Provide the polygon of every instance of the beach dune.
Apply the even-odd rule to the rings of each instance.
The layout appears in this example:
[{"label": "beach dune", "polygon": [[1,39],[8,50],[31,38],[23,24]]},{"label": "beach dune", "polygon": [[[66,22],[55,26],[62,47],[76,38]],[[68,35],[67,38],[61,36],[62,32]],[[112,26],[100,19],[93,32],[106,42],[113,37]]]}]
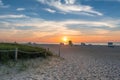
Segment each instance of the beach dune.
[{"label": "beach dune", "polygon": [[[59,60],[56,59],[49,62],[49,65],[45,65],[48,67],[43,69],[39,68],[33,69],[33,71],[27,71],[19,74],[19,73],[13,77],[12,78],[12,80],[119,80],[120,78],[120,47],[118,46],[117,46],[113,48],[105,46],[67,46],[51,45],[45,44],[47,45],[36,45],[42,47],[43,47],[47,49],[50,48],[48,49],[54,53],[54,54],[58,55],[60,49],[60,57],[64,59],[59,59],[58,57]],[[7,79],[10,79],[11,77],[10,75]],[[5,79],[2,76],[3,80]]]}]

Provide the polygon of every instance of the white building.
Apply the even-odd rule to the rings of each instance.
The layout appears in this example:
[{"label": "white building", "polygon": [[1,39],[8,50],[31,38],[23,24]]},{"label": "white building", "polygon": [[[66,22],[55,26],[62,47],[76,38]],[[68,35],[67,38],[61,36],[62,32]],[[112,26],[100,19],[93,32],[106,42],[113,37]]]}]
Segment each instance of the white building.
[{"label": "white building", "polygon": [[108,42],[108,47],[114,47],[113,42]]}]

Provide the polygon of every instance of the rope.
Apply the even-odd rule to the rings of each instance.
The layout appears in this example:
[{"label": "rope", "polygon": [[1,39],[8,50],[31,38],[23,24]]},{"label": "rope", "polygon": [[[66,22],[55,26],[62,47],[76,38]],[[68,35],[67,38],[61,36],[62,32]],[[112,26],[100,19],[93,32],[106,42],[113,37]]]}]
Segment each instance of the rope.
[{"label": "rope", "polygon": [[41,52],[27,52],[19,50],[18,51],[18,52],[30,54],[35,54],[36,53],[37,54]]},{"label": "rope", "polygon": [[[17,50],[17,51],[22,53],[33,54],[39,54],[41,52],[28,52],[20,50]],[[16,50],[0,50],[0,52],[5,52],[16,51]]]},{"label": "rope", "polygon": [[14,51],[16,50],[0,50],[0,52],[7,52]]}]

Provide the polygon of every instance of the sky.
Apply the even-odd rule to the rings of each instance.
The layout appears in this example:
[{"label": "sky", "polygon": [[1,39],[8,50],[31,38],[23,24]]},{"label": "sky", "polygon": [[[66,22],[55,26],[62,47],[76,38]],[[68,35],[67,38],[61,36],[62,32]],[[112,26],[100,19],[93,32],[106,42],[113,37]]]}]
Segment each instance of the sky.
[{"label": "sky", "polygon": [[120,0],[0,0],[0,42],[15,42],[13,41],[20,42],[30,42],[49,43],[58,43],[62,41],[62,37],[67,37],[69,41],[70,40],[71,40],[76,43],[83,42],[110,42],[108,41],[120,42],[120,36],[119,38],[120,32]]}]

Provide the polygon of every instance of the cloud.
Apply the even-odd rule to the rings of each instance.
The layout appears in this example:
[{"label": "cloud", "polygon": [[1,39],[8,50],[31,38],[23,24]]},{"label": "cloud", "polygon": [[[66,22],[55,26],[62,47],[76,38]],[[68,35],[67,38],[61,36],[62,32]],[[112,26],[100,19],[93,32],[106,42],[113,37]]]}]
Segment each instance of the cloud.
[{"label": "cloud", "polygon": [[61,0],[36,0],[44,4],[46,4],[57,9],[57,10],[61,11],[65,13],[78,14],[82,14],[91,16],[92,14],[92,16],[96,15],[100,16],[104,15],[102,13],[97,11],[93,9],[93,7],[86,5],[79,4],[77,3],[76,5],[76,0],[64,0],[65,2],[66,3],[62,3]]},{"label": "cloud", "polygon": [[0,5],[3,5],[2,0],[0,0]]},{"label": "cloud", "polygon": [[55,13],[56,11],[49,8],[47,8],[43,9],[51,13]]},{"label": "cloud", "polygon": [[8,18],[6,19],[11,18],[27,18],[27,16],[25,15],[16,15],[10,14],[8,15],[0,15],[0,19],[3,19]]},{"label": "cloud", "polygon": [[20,11],[24,11],[26,9],[24,8],[18,8],[15,10]]},{"label": "cloud", "polygon": [[68,4],[74,4],[76,0],[65,0],[65,3]]},{"label": "cloud", "polygon": [[109,33],[110,31],[109,30],[101,29],[95,29],[94,33],[95,32],[97,34],[103,35]]},{"label": "cloud", "polygon": [[112,19],[108,18],[110,19],[103,19],[96,21],[82,20],[73,20],[66,22],[67,26],[66,24],[67,28],[74,30],[81,31],[82,34],[85,35],[113,35],[115,32],[120,31],[120,26],[119,28],[120,23],[120,19]]},{"label": "cloud", "polygon": [[[21,19],[16,22],[15,18],[13,22],[10,22],[8,21],[0,23],[0,25],[4,26],[0,28],[0,30],[4,30],[9,31],[7,30],[19,31],[23,32],[25,31],[29,32],[35,36],[33,37],[41,37],[54,35],[58,34],[59,35],[69,35],[76,34],[80,34],[80,31],[72,30],[68,29],[63,22],[51,21],[47,21],[42,19],[36,18],[27,18],[27,21],[26,19],[22,19],[21,21]],[[27,35],[26,33],[25,35]]]},{"label": "cloud", "polygon": [[97,21],[83,20],[70,20],[62,22],[66,24],[69,26],[69,25],[73,25],[73,28],[75,28],[74,24],[75,25],[76,25],[80,27],[82,26],[85,27],[90,27],[88,26],[97,27],[104,27],[113,28],[117,26],[113,23],[112,24],[108,22],[101,21]]},{"label": "cloud", "polygon": [[[101,20],[97,21],[85,20],[66,20],[56,21],[46,20],[39,18],[28,17],[26,18],[27,17],[20,19],[13,18],[13,19],[11,18],[9,22],[8,18],[3,19],[5,20],[0,19],[1,20],[0,23],[0,35],[1,33],[0,37],[4,38],[5,39],[7,37],[14,37],[15,39],[19,39],[19,37],[22,41],[23,39],[27,39],[31,40],[29,39],[30,37],[32,41],[34,38],[37,39],[46,38],[47,35],[47,39],[49,37],[55,37],[56,35],[59,36],[65,36],[63,35],[70,36],[74,36],[72,37],[77,36],[77,37],[80,36],[94,36],[98,35],[101,36],[112,35],[116,35],[116,32],[119,31],[120,31],[119,26],[120,20],[108,19]],[[118,30],[112,30],[115,29],[118,28]],[[13,30],[13,33],[9,33],[7,32],[12,32]],[[4,33],[4,36],[1,36],[3,35]],[[9,35],[9,36],[6,35],[10,34]]]},{"label": "cloud", "polygon": [[38,16],[38,13],[32,12],[28,14],[32,15],[37,16]]},{"label": "cloud", "polygon": [[[107,28],[106,29],[110,28],[114,28],[118,27],[118,24],[116,23],[111,23],[111,21],[107,22],[106,20],[106,22],[101,20],[102,21],[97,21],[81,20],[72,20],[56,21],[48,21],[43,19],[35,18],[29,18],[31,17],[24,19],[16,21],[17,20],[13,20],[13,22],[4,22],[0,23],[2,26],[6,26],[6,27],[10,26],[14,26],[14,29],[21,30],[25,30],[23,29],[28,30],[30,30],[44,32],[49,32],[47,33],[52,32],[50,33],[54,32],[60,34],[60,33],[67,34],[71,33],[72,34],[77,33],[81,34],[81,29],[94,29],[92,28],[97,29],[103,29]],[[72,33],[73,32],[75,33]]]},{"label": "cloud", "polygon": [[8,8],[10,6],[8,5],[3,5],[5,4],[1,1],[3,0],[0,0],[0,8]]}]

